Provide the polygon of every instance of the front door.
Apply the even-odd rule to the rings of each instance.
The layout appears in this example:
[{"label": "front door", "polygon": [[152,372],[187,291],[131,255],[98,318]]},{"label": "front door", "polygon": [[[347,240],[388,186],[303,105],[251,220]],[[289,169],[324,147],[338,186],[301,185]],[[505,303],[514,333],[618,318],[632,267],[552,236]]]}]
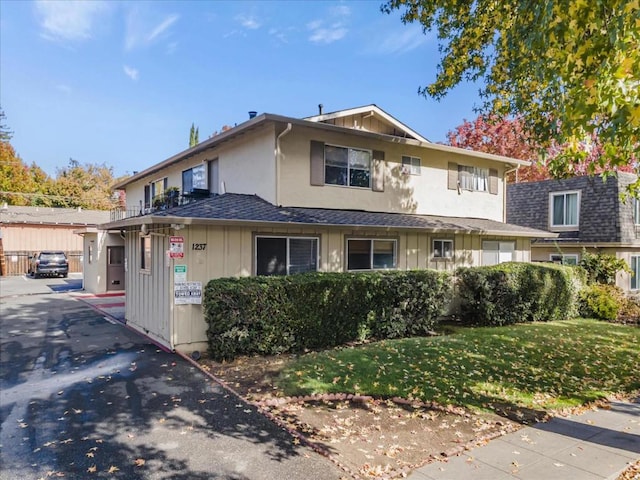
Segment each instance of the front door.
[{"label": "front door", "polygon": [[125,286],[124,257],[124,246],[109,246],[107,249],[107,290],[124,290]]}]

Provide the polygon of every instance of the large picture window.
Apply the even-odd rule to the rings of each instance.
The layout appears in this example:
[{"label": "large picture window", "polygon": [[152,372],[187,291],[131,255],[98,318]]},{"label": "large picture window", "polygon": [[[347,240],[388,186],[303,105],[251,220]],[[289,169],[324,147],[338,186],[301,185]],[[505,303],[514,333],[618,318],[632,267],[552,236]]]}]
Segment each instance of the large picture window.
[{"label": "large picture window", "polygon": [[151,263],[152,249],[151,236],[140,236],[140,270],[151,271]]},{"label": "large picture window", "polygon": [[640,256],[631,256],[630,261],[630,267],[632,272],[630,282],[630,290],[640,290]]},{"label": "large picture window", "polygon": [[482,246],[483,249],[482,254],[482,265],[494,265],[505,262],[514,261],[515,259],[515,242],[511,241],[483,241]]},{"label": "large picture window", "polygon": [[371,186],[371,159],[372,155],[371,151],[330,145],[325,145],[325,184],[370,188]]},{"label": "large picture window", "polygon": [[206,189],[207,187],[206,169],[204,164],[200,164],[182,172],[182,192],[185,193],[192,192],[193,189]]},{"label": "large picture window", "polygon": [[480,191],[484,192],[489,191],[489,169],[462,165],[458,165],[458,179],[461,190],[476,191]]},{"label": "large picture window", "polygon": [[364,270],[395,269],[397,266],[396,251],[396,240],[388,239],[347,239],[347,270]]},{"label": "large picture window", "polygon": [[579,223],[579,196],[578,192],[564,192],[551,194],[551,226],[556,227],[577,227]]},{"label": "large picture window", "polygon": [[256,239],[256,275],[284,275],[316,271],[318,267],[318,238],[298,237],[276,237],[258,236]]}]

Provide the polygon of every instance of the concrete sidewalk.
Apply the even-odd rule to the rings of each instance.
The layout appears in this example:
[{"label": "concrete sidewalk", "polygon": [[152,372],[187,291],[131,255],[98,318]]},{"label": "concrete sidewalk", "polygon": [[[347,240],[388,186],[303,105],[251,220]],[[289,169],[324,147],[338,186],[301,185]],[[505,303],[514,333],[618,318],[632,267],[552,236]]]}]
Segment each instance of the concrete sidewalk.
[{"label": "concrete sidewalk", "polygon": [[105,315],[106,318],[117,321],[121,323],[125,323],[125,292],[119,292],[100,294],[90,294],[82,292],[74,292],[69,295],[86,303],[95,309]]},{"label": "concrete sidewalk", "polygon": [[640,458],[640,398],[632,402],[612,402],[609,409],[598,409],[579,415],[554,418],[548,422],[525,428],[491,441],[487,445],[475,448],[445,462],[435,462],[413,472],[408,478],[412,480],[458,480],[462,479],[485,480],[519,479],[524,480],[581,480],[614,479],[631,463]]}]

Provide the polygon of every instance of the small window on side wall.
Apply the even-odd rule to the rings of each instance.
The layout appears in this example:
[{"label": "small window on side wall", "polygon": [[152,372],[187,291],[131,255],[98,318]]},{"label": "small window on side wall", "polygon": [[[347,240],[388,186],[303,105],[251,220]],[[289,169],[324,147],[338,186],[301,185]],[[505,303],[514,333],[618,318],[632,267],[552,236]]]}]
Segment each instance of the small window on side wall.
[{"label": "small window on side wall", "polygon": [[578,254],[552,254],[549,259],[554,263],[565,265],[574,265],[574,266],[578,264]]},{"label": "small window on side wall", "polygon": [[140,236],[140,269],[146,271],[151,271],[151,236]]},{"label": "small window on side wall", "polygon": [[433,240],[433,258],[440,258],[449,259],[453,258],[453,240]]},{"label": "small window on side wall", "polygon": [[407,156],[402,156],[402,164],[403,172],[413,175],[421,175],[421,159],[417,157]]}]

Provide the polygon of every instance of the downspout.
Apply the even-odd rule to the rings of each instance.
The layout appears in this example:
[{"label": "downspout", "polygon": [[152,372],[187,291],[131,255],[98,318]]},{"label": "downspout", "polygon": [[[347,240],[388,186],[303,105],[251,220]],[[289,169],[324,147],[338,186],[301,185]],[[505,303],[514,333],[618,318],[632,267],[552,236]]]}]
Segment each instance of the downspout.
[{"label": "downspout", "polygon": [[281,139],[292,131],[292,124],[288,122],[286,129],[284,130],[277,136],[276,141],[276,193],[275,204],[280,207],[280,185],[281,181],[280,176],[280,162],[282,154],[281,152],[280,143]]},{"label": "downspout", "polygon": [[504,185],[503,198],[503,222],[506,223],[507,221],[506,217],[507,217],[506,213],[507,209],[506,199],[507,189],[507,175],[512,172],[516,171],[516,182],[514,183],[517,183],[517,173],[521,165],[519,163],[516,167],[509,169],[505,170],[503,176],[504,180],[503,185]]}]

